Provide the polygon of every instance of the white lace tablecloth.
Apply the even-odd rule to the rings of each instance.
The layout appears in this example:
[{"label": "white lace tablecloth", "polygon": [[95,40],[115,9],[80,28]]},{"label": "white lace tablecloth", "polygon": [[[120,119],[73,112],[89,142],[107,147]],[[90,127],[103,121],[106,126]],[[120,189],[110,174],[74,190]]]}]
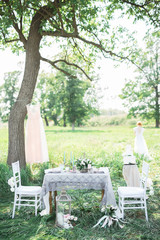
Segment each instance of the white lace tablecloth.
[{"label": "white lace tablecloth", "polygon": [[63,189],[67,190],[72,189],[76,189],[74,190],[81,189],[89,189],[100,190],[104,189],[104,195],[101,203],[104,204],[109,204],[115,206],[116,206],[116,203],[109,172],[108,168],[101,168],[99,173],[74,173],[70,172],[52,173],[46,173],[43,181],[41,197],[43,197],[50,191],[60,191]]}]

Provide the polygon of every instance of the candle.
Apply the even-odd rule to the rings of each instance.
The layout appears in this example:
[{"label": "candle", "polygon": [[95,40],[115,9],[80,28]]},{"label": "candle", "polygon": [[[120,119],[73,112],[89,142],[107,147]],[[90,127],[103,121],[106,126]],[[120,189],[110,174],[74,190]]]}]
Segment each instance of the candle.
[{"label": "candle", "polygon": [[62,227],[64,224],[64,217],[63,213],[59,212],[61,213],[58,213],[57,218],[57,223],[61,225]]},{"label": "candle", "polygon": [[65,151],[64,153],[64,166],[65,164]]}]

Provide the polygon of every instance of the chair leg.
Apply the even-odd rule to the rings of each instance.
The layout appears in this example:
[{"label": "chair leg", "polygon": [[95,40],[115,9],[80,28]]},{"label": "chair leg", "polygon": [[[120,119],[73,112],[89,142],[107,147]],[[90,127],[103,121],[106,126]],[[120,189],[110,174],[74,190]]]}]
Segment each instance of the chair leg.
[{"label": "chair leg", "polygon": [[122,219],[124,219],[124,198],[119,196],[119,209],[122,215]]},{"label": "chair leg", "polygon": [[37,197],[37,211],[39,207],[41,210],[42,208],[42,200],[39,194]]},{"label": "chair leg", "polygon": [[147,208],[146,199],[144,199],[144,203],[145,211],[146,221],[148,221],[148,217]]},{"label": "chair leg", "polygon": [[37,195],[35,195],[35,216],[37,216]]},{"label": "chair leg", "polygon": [[124,198],[122,196],[121,205],[122,203],[121,209],[122,207],[122,219],[124,219]]},{"label": "chair leg", "polygon": [[18,209],[20,209],[21,205],[20,207],[21,199],[21,195],[19,195],[19,204]]},{"label": "chair leg", "polygon": [[120,195],[119,198],[119,209],[121,209],[120,204]]},{"label": "chair leg", "polygon": [[[144,203],[141,203],[141,208],[144,208]],[[145,200],[143,198],[139,199],[141,200],[141,202]]]},{"label": "chair leg", "polygon": [[14,198],[14,202],[12,216],[12,220],[14,218],[15,214],[16,203],[17,195],[15,193]]}]

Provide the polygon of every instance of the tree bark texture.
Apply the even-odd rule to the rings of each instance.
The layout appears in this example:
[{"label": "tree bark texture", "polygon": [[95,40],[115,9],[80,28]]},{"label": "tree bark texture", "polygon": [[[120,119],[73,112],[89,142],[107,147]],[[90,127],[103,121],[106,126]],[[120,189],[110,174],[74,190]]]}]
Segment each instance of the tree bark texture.
[{"label": "tree bark texture", "polygon": [[26,167],[25,154],[24,129],[24,120],[27,112],[26,105],[30,103],[32,99],[35,87],[40,66],[40,59],[39,48],[41,39],[41,35],[39,33],[39,28],[41,21],[41,17],[38,13],[33,19],[31,25],[29,35],[26,46],[26,52],[25,67],[23,79],[19,94],[17,100],[14,105],[10,113],[9,124],[9,140],[8,157],[7,162],[10,166],[14,162],[18,160],[20,161],[20,167]]}]

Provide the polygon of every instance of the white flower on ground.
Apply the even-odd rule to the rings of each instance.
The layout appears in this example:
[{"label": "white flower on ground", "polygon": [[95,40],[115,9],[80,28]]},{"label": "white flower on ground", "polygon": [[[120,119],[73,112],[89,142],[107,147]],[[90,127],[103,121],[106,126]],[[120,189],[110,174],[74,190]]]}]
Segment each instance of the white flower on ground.
[{"label": "white flower on ground", "polygon": [[70,220],[73,220],[74,218],[74,216],[72,214],[70,217]]},{"label": "white flower on ground", "polygon": [[15,183],[14,185],[14,178],[12,177],[8,180],[8,184],[12,187],[14,187]]},{"label": "white flower on ground", "polygon": [[78,218],[76,217],[74,217],[74,221],[77,221]]},{"label": "white flower on ground", "polygon": [[12,187],[10,188],[11,192],[14,192],[16,190],[14,189],[16,188]]},{"label": "white flower on ground", "polygon": [[150,192],[150,195],[154,195],[154,191],[152,189]]},{"label": "white flower on ground", "polygon": [[101,209],[101,212],[105,212],[105,208],[106,209],[104,205]]},{"label": "white flower on ground", "polygon": [[64,221],[68,221],[70,218],[70,214],[66,214],[65,216],[64,214]]}]

